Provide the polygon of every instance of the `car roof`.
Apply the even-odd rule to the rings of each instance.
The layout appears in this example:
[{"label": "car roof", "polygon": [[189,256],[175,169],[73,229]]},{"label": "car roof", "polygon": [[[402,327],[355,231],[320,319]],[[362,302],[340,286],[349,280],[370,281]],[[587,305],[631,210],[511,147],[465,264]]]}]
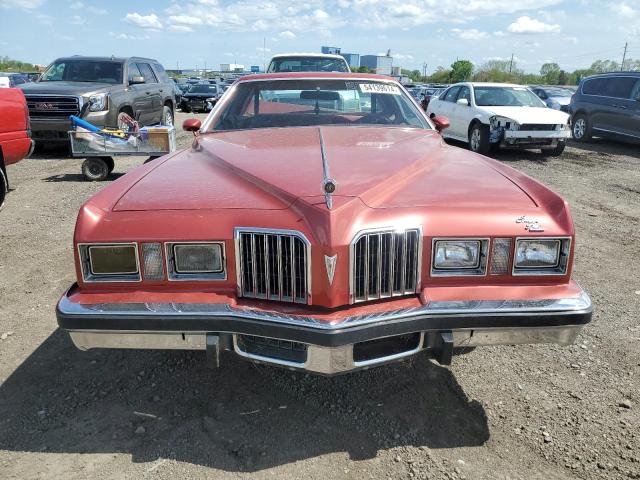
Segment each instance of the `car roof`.
[{"label": "car roof", "polygon": [[321,58],[325,58],[338,59],[346,61],[341,55],[335,54],[311,53],[285,53],[273,55],[272,60],[277,58],[288,57],[306,57]]},{"label": "car roof", "polygon": [[397,83],[397,81],[391,77],[378,74],[371,74],[347,72],[281,72],[277,73],[257,74],[251,74],[240,77],[239,82],[249,81],[287,79],[339,79],[352,80],[356,79],[365,80],[373,80],[391,82]]},{"label": "car roof", "polygon": [[478,86],[495,87],[520,87],[529,88],[525,85],[522,85],[509,83],[489,82],[461,82],[451,86],[460,85],[471,85],[474,87]]},{"label": "car roof", "polygon": [[639,77],[640,79],[640,71],[621,71],[617,72],[609,72],[598,74],[591,75],[582,79],[583,80],[603,77],[618,76],[628,76]]},{"label": "car roof", "polygon": [[54,61],[71,60],[78,60],[101,61],[107,61],[122,62],[130,60],[138,60],[149,61],[159,63],[157,60],[149,58],[141,57],[116,57],[112,56],[108,57],[104,56],[92,56],[72,55],[74,56],[62,57],[58,58]]}]

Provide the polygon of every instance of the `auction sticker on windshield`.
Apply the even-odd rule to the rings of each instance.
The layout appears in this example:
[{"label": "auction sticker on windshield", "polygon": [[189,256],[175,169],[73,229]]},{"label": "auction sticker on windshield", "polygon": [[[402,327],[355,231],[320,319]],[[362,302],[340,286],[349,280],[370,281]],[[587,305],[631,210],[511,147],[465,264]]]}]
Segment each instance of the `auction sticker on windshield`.
[{"label": "auction sticker on windshield", "polygon": [[400,89],[397,86],[393,85],[377,83],[360,83],[360,90],[364,93],[368,93],[373,94],[375,93],[380,94],[384,94],[401,95]]}]

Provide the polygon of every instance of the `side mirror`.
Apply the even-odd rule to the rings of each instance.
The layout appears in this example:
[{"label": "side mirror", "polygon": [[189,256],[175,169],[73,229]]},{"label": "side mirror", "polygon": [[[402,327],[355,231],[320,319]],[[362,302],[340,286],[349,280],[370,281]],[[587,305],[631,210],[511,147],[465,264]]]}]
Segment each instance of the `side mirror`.
[{"label": "side mirror", "polygon": [[201,122],[199,119],[192,118],[185,120],[183,123],[183,130],[186,131],[193,132],[195,133],[199,131],[201,127]]},{"label": "side mirror", "polygon": [[431,119],[435,125],[435,127],[438,132],[442,132],[444,129],[449,128],[450,124],[450,122],[448,118],[444,116],[435,116],[431,118]]},{"label": "side mirror", "polygon": [[456,104],[464,106],[469,106],[469,101],[467,99],[463,98],[456,100]]},{"label": "side mirror", "polygon": [[129,81],[129,85],[141,84],[145,83],[144,77],[140,76],[133,76]]}]

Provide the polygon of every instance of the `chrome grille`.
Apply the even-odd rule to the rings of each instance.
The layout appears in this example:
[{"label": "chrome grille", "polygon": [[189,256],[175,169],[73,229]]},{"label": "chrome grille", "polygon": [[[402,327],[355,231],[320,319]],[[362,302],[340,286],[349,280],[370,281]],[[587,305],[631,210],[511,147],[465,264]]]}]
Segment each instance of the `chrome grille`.
[{"label": "chrome grille", "polygon": [[357,236],[351,247],[351,263],[352,267],[351,282],[352,303],[417,293],[419,287],[420,277],[421,233],[419,229],[409,229],[404,231],[383,231],[363,232]]},{"label": "chrome grille", "polygon": [[53,118],[67,119],[71,115],[78,115],[80,111],[80,101],[78,97],[70,96],[31,95],[26,95],[27,102],[30,118],[44,118],[48,119]]},{"label": "chrome grille", "polygon": [[309,244],[305,237],[298,232],[281,230],[243,229],[236,229],[236,239],[239,295],[244,297],[300,303],[308,303],[310,287],[309,258]]}]

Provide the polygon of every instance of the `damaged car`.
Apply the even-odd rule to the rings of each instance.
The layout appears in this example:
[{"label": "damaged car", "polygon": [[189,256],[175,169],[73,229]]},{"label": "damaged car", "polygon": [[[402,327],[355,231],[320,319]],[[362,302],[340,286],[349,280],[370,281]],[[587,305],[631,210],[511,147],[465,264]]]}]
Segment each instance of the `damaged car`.
[{"label": "damaged car", "polygon": [[469,150],[486,155],[491,149],[510,148],[540,149],[543,155],[560,156],[565,149],[566,139],[571,136],[568,113],[549,108],[531,89],[520,85],[493,83],[467,83],[457,83],[430,101],[427,112],[431,117],[438,115],[449,117],[451,127],[442,133],[444,137],[468,143]]},{"label": "damaged car", "polygon": [[182,94],[179,107],[184,112],[207,112],[211,111],[217,102],[221,92],[217,85],[208,82],[192,85],[186,93]]},{"label": "damaged car", "polygon": [[327,375],[341,374],[425,354],[446,365],[461,348],[503,344],[571,344],[593,313],[590,298],[571,277],[575,253],[575,230],[567,203],[558,195],[527,175],[489,158],[445,144],[440,133],[449,125],[446,117],[429,118],[397,81],[382,75],[313,72],[252,75],[236,81],[204,122],[188,118],[182,128],[195,134],[191,146],[130,171],[88,200],[79,210],[73,243],[77,279],[56,306],[58,323],[80,349],[111,348],[202,350],[212,366],[219,366],[223,353],[260,363]]}]

